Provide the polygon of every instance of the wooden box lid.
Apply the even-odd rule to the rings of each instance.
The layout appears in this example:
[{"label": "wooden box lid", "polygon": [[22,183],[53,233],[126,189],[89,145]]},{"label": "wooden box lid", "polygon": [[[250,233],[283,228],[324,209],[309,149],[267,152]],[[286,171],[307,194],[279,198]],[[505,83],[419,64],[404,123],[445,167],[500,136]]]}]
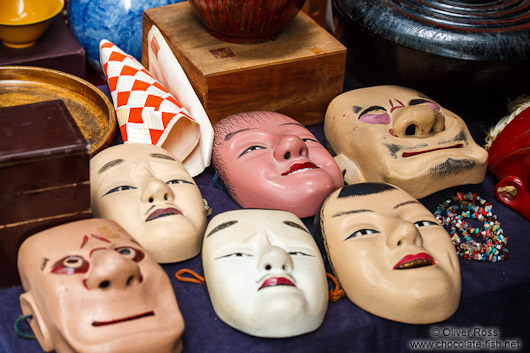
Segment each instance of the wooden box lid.
[{"label": "wooden box lid", "polygon": [[78,127],[62,100],[56,100],[37,103],[0,108],[0,195],[73,183],[88,181],[90,146]]}]

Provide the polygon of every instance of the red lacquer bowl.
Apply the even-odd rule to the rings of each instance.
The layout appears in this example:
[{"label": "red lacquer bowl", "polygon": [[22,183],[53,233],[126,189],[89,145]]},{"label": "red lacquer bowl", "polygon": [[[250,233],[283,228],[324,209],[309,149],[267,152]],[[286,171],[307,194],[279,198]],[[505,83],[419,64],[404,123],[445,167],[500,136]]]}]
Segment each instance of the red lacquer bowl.
[{"label": "red lacquer bowl", "polygon": [[253,43],[262,42],[274,39],[289,22],[293,19],[304,4],[305,0],[192,0],[188,0],[200,21],[204,24],[209,33],[218,38],[224,41],[236,43]]}]

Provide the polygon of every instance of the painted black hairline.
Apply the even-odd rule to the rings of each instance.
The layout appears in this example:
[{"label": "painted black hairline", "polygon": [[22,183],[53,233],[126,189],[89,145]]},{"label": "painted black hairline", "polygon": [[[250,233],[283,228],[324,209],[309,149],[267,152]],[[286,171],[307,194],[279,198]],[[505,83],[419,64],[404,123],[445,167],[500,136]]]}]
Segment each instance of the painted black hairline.
[{"label": "painted black hairline", "polygon": [[369,182],[365,183],[361,183],[348,185],[342,188],[337,196],[338,199],[343,198],[369,195],[376,194],[392,190],[396,190],[396,188],[390,184],[373,182]]}]

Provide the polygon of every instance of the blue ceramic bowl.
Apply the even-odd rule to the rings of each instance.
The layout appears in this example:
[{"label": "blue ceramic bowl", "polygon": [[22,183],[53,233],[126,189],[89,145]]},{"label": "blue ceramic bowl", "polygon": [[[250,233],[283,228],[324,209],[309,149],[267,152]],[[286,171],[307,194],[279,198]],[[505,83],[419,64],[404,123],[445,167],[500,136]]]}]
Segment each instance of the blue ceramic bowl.
[{"label": "blue ceramic bowl", "polygon": [[102,73],[99,61],[99,42],[103,39],[107,39],[141,62],[142,34],[142,14],[144,10],[167,5],[182,1],[181,0],[68,0],[68,18],[70,29],[85,50],[89,64]]}]

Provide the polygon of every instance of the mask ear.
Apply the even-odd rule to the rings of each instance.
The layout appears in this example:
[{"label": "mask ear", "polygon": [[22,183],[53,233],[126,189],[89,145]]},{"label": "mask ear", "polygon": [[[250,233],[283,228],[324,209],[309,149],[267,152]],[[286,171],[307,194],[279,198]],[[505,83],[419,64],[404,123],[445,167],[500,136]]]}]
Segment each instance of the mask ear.
[{"label": "mask ear", "polygon": [[53,345],[47,325],[42,318],[41,314],[39,310],[35,304],[33,297],[28,291],[20,296],[20,303],[23,315],[32,315],[32,319],[30,321],[30,326],[42,349],[46,352],[54,350],[54,345]]},{"label": "mask ear", "polygon": [[343,175],[344,180],[345,184],[352,184],[366,181],[365,180],[361,172],[356,163],[344,155],[343,154],[339,154],[333,158],[337,164]]}]

